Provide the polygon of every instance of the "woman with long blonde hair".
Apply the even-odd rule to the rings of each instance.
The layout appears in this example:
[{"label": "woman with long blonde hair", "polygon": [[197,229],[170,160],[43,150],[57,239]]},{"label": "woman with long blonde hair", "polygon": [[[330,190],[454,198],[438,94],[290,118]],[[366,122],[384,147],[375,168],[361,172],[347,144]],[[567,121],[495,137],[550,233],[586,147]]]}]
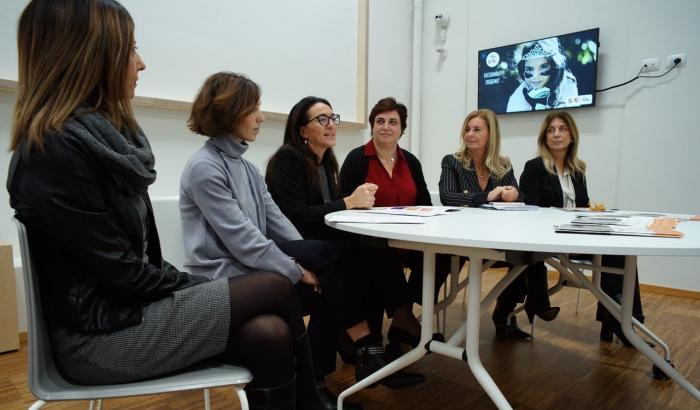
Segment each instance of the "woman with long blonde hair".
[{"label": "woman with long blonde hair", "polygon": [[462,143],[459,151],[445,156],[442,161],[442,171],[439,183],[440,198],[443,205],[454,206],[479,206],[486,203],[496,201],[513,202],[519,198],[517,184],[510,161],[507,157],[500,155],[500,131],[497,118],[493,111],[486,109],[479,109],[468,114],[463,123],[460,134]]},{"label": "woman with long blonde hair", "polygon": [[[442,161],[442,170],[439,182],[439,191],[442,204],[449,206],[464,206],[477,207],[490,201],[513,202],[518,200],[520,196],[517,182],[509,159],[500,154],[500,131],[497,118],[493,110],[481,109],[470,112],[463,123],[460,134],[462,142],[459,152],[445,156]],[[496,335],[499,339],[514,338],[526,338],[530,335],[520,330],[513,316],[509,324],[508,317],[515,307],[514,300],[521,299],[522,287],[516,280],[500,294],[492,316],[496,329]]]},{"label": "woman with long blonde hair", "polygon": [[[585,173],[586,165],[578,156],[579,130],[572,116],[566,111],[554,111],[545,116],[539,131],[537,143],[539,156],[527,162],[520,179],[521,190],[528,204],[546,207],[587,207],[589,202]],[[546,267],[542,261],[527,267],[526,274],[528,278],[526,308],[529,318],[552,309],[549,305],[549,299],[547,292]],[[627,346],[629,343],[622,333],[619,323],[599,302],[596,317],[602,323],[600,337],[601,341],[612,341],[612,335],[616,334]],[[619,300],[622,289],[622,276],[603,272],[601,276],[601,288],[610,296]],[[632,314],[642,323],[644,319],[637,280]],[[604,254],[603,261],[604,266],[624,267],[624,257]]]}]

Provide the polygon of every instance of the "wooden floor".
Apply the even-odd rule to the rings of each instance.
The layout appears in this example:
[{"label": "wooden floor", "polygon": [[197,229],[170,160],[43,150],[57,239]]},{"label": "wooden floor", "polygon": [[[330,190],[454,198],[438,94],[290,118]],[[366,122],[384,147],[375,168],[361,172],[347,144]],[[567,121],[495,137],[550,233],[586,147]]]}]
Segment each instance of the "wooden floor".
[{"label": "wooden floor", "polygon": [[[581,295],[581,308],[575,313],[577,289],[566,288],[552,297],[553,304],[563,307],[559,317],[553,322],[537,322],[535,340],[499,342],[494,340],[494,330],[488,312],[482,318],[480,351],[483,363],[514,409],[700,409],[700,403],[673,382],[655,381],[651,375],[651,363],[634,349],[598,341],[599,325],[594,319],[595,304],[593,296],[583,291]],[[491,409],[495,407],[470,373],[466,363],[432,354],[412,366],[411,370],[423,372],[427,378],[426,384],[407,390],[391,390],[381,387],[365,390],[351,397],[351,401],[362,404],[368,410],[431,409]],[[644,293],[643,300],[647,325],[670,345],[676,368],[696,386],[700,386],[700,300]],[[27,388],[26,351],[25,346],[19,351],[0,355],[0,410],[25,409],[35,400]],[[203,409],[203,399],[200,391],[153,396],[106,400],[103,409]],[[329,387],[336,392],[353,382],[354,368],[338,361],[338,371],[328,378]],[[233,392],[221,387],[212,391],[212,409],[240,409]],[[462,304],[456,301],[448,312],[448,333],[456,328],[464,316]],[[87,409],[87,402],[61,402],[46,405],[47,409]],[[494,283],[499,274],[486,274],[484,281],[486,285]],[[521,327],[526,328],[526,317],[520,316]]]}]

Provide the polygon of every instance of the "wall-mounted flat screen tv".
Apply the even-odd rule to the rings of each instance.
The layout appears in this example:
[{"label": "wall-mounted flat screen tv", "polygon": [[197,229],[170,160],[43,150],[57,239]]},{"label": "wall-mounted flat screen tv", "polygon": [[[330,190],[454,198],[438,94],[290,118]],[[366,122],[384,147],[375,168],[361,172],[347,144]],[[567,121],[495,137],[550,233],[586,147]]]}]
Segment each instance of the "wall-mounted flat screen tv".
[{"label": "wall-mounted flat screen tv", "polygon": [[490,109],[497,113],[507,113],[590,106],[595,106],[596,79],[598,56],[599,28],[587,30],[478,51],[478,107]]}]

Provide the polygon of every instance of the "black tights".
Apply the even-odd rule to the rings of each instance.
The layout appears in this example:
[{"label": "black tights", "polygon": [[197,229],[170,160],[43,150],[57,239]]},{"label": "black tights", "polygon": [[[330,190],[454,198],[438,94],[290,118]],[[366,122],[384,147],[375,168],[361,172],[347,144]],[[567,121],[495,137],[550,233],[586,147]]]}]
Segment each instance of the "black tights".
[{"label": "black tights", "polygon": [[226,362],[248,368],[255,376],[249,386],[257,388],[267,388],[279,386],[291,380],[295,374],[295,364],[293,341],[303,336],[305,331],[300,304],[294,287],[287,278],[277,273],[263,272],[256,272],[248,275],[229,278],[230,306],[229,338],[223,357]]}]

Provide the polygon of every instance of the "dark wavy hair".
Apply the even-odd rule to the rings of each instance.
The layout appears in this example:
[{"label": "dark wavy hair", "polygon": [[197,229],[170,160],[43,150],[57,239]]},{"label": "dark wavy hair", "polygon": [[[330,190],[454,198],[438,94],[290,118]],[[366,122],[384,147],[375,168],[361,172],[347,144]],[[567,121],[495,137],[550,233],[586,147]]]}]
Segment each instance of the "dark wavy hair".
[{"label": "dark wavy hair", "polygon": [[274,172],[278,154],[285,149],[292,149],[301,153],[304,159],[307,182],[311,183],[315,188],[320,188],[320,182],[316,169],[320,162],[325,169],[333,190],[338,193],[338,180],[339,168],[338,163],[332,148],[327,149],[322,158],[319,158],[311,149],[301,134],[301,128],[308,124],[310,119],[308,113],[315,104],[320,103],[327,105],[332,108],[331,104],[327,100],[323,98],[312,96],[307,96],[294,105],[288,116],[285,129],[283,144],[275,153],[269,161],[266,170],[266,180],[269,185]]},{"label": "dark wavy hair", "polygon": [[369,115],[369,119],[370,129],[373,127],[376,116],[382,113],[393,111],[397,111],[399,115],[401,124],[401,134],[402,136],[407,126],[407,108],[404,104],[397,102],[395,98],[391,97],[387,97],[378,101],[372,109]]}]

